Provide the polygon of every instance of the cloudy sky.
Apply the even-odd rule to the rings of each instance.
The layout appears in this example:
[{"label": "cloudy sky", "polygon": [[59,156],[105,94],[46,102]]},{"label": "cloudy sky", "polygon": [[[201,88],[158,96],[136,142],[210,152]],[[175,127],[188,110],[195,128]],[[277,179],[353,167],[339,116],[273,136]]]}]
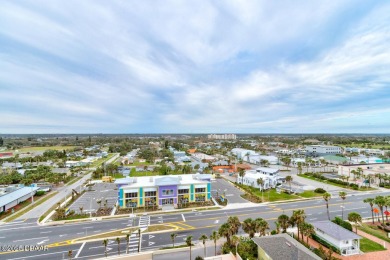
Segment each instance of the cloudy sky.
[{"label": "cloudy sky", "polygon": [[137,1],[63,1],[0,1],[0,133],[215,133],[220,132],[249,133],[390,133],[390,1],[265,1]]}]

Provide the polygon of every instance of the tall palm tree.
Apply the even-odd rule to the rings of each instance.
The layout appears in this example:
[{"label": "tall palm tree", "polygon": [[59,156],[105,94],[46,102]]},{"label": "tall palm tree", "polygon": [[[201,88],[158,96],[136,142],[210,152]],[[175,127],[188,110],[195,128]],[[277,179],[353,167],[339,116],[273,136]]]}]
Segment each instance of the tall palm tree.
[{"label": "tall palm tree", "polygon": [[362,218],[361,218],[360,214],[359,214],[355,212],[352,212],[348,214],[348,220],[351,222],[355,222],[355,228],[356,226],[355,233],[357,233],[357,224],[362,222]]},{"label": "tall palm tree", "polygon": [[186,245],[190,247],[190,260],[192,259],[192,236],[187,236],[186,241]]},{"label": "tall palm tree", "polygon": [[116,240],[118,247],[118,255],[120,255],[120,238],[118,237],[114,240]]},{"label": "tall palm tree", "polygon": [[203,244],[204,248],[204,257],[206,257],[206,249],[205,244],[207,239],[208,239],[207,235],[203,234],[199,237],[199,240],[201,240]]},{"label": "tall palm tree", "polygon": [[242,229],[248,234],[250,238],[253,238],[256,231],[256,225],[255,221],[251,218],[246,218],[242,223]]},{"label": "tall palm tree", "polygon": [[273,222],[275,223],[275,230],[278,235],[280,232],[280,228],[281,226],[279,222],[277,221]]},{"label": "tall palm tree", "polygon": [[[384,205],[386,209],[386,211],[388,211],[388,207],[390,207],[390,197],[388,196],[386,197],[385,198],[385,205]],[[386,222],[388,222],[388,216],[386,213]]]},{"label": "tall palm tree", "polygon": [[308,240],[309,236],[312,236],[310,235],[315,234],[315,229],[313,225],[309,223],[304,222],[303,225],[303,233],[306,237],[306,242],[308,245]]},{"label": "tall palm tree", "polygon": [[170,235],[173,245],[173,249],[175,247],[174,244],[175,239],[177,235],[178,234],[172,233]]},{"label": "tall palm tree", "polygon": [[298,240],[299,238],[300,230],[301,222],[302,224],[305,220],[306,216],[304,210],[296,210],[292,212],[294,213],[293,214],[292,217],[296,224],[298,229]]},{"label": "tall palm tree", "polygon": [[241,179],[241,184],[243,184],[243,179],[245,175],[245,170],[241,168],[239,170],[239,176]]},{"label": "tall palm tree", "polygon": [[287,215],[283,214],[278,217],[278,221],[280,224],[283,230],[283,233],[286,233],[286,231],[290,224],[289,221],[289,217]]},{"label": "tall palm tree", "polygon": [[241,227],[241,223],[238,218],[237,216],[230,216],[227,221],[227,222],[230,226],[232,230],[232,234],[237,234],[240,227]]},{"label": "tall palm tree", "polygon": [[221,225],[218,231],[220,236],[223,237],[225,237],[227,241],[228,245],[231,245],[231,243],[230,239],[233,234],[232,230],[231,229],[231,225],[230,227],[229,223],[225,223]]},{"label": "tall palm tree", "polygon": [[365,203],[369,203],[370,207],[371,207],[372,219],[372,224],[374,224],[374,207],[373,209],[374,203],[374,198],[367,198],[362,201]]},{"label": "tall palm tree", "polygon": [[384,223],[384,219],[383,208],[386,203],[386,201],[384,197],[382,196],[376,196],[374,202],[377,205],[381,212],[382,218],[382,223]]},{"label": "tall palm tree", "polygon": [[125,241],[126,239],[126,254],[130,253],[129,252],[129,246],[130,238],[130,234],[126,234]]},{"label": "tall palm tree", "polygon": [[329,206],[329,201],[331,198],[331,194],[327,192],[323,194],[323,199],[325,200],[326,204],[328,218],[330,221]]},{"label": "tall palm tree", "polygon": [[290,183],[289,184],[290,190],[290,192],[292,192],[291,187],[291,182],[293,181],[293,177],[291,175],[287,175],[289,176],[286,176],[286,182]]},{"label": "tall palm tree", "polygon": [[220,236],[218,232],[214,230],[210,236],[210,240],[211,238],[214,242],[215,250],[215,257],[216,255],[217,240],[221,237]]},{"label": "tall palm tree", "polygon": [[102,243],[103,244],[105,249],[104,254],[105,252],[105,257],[107,257],[107,251],[108,239],[104,239]]},{"label": "tall palm tree", "polygon": [[346,192],[342,191],[339,192],[339,197],[343,200],[342,211],[342,219],[344,220],[343,216],[344,206],[344,202],[346,198],[347,194]]},{"label": "tall palm tree", "polygon": [[265,236],[265,231],[270,228],[269,227],[268,222],[261,218],[257,218],[255,221],[256,226],[256,230],[259,232],[259,236]]}]

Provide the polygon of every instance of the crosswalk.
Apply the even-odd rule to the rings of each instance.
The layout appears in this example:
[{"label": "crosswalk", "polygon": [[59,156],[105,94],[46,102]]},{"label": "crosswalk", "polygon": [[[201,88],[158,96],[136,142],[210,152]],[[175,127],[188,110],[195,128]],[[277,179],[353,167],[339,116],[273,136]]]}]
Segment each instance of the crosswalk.
[{"label": "crosswalk", "polygon": [[144,216],[144,215],[140,217],[139,220],[139,226],[142,227],[146,227],[150,225],[150,216]]},{"label": "crosswalk", "polygon": [[138,251],[138,246],[139,240],[138,235],[138,231],[136,231],[132,233],[129,240],[129,244],[128,249],[129,253],[137,253]]}]

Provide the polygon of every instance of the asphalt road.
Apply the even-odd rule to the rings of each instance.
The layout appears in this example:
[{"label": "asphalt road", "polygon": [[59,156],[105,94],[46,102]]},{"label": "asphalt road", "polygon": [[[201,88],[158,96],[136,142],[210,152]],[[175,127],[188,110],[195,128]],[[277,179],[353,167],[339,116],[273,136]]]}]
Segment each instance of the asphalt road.
[{"label": "asphalt road", "polygon": [[[247,218],[254,218],[261,217],[270,222],[271,231],[274,227],[274,223],[279,215],[284,214],[291,215],[293,210],[300,209],[305,210],[308,222],[323,220],[327,219],[326,208],[323,199],[314,199],[314,200],[265,205],[238,209],[208,211],[154,215],[143,217],[142,223],[139,218],[133,219],[128,218],[122,219],[97,221],[56,226],[39,226],[32,222],[15,222],[0,226],[0,245],[55,245],[44,252],[19,252],[8,254],[0,254],[0,259],[58,259],[67,258],[68,250],[73,250],[73,258],[82,259],[94,259],[100,256],[104,256],[104,248],[101,241],[78,244],[67,244],[71,239],[104,232],[146,223],[153,224],[164,223],[169,224],[177,228],[177,244],[184,243],[185,236],[192,235],[195,242],[202,233],[209,235],[227,220],[228,216],[238,216],[241,221]],[[370,206],[363,202],[363,198],[374,197],[379,194],[357,193],[350,193],[344,203],[344,218],[352,211],[358,212],[364,217],[371,217]],[[142,234],[141,251],[157,249],[163,246],[171,246],[170,231],[165,233]],[[330,200],[329,210],[331,217],[341,216],[343,201],[336,197]],[[117,244],[111,240],[109,247],[109,255],[117,254]],[[132,249],[136,251],[137,238],[132,238]],[[123,253],[126,246],[123,238],[120,246]],[[390,192],[381,192],[381,195],[390,195]],[[57,242],[62,242],[56,247]]]}]

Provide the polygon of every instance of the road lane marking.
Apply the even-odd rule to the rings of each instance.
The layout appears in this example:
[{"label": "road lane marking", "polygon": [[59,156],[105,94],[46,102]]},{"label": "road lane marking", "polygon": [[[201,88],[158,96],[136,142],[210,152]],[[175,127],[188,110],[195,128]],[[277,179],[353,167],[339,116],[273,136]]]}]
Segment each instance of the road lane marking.
[{"label": "road lane marking", "polygon": [[78,257],[86,243],[87,242],[84,242],[79,249],[75,257],[75,258],[79,258]]},{"label": "road lane marking", "polygon": [[53,231],[46,231],[44,232],[40,232],[40,234],[51,233]]},{"label": "road lane marking", "polygon": [[181,213],[183,221],[185,222],[186,221],[183,213],[182,215]]},{"label": "road lane marking", "polygon": [[40,239],[45,239],[49,237],[38,237],[36,238],[32,238],[19,240],[15,240],[12,242],[18,242],[31,240]]}]

